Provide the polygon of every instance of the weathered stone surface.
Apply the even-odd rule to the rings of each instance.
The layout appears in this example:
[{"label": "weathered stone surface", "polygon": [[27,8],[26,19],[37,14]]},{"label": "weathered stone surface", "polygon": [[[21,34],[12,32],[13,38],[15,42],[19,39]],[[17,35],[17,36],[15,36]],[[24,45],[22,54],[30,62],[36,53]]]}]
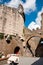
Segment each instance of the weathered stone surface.
[{"label": "weathered stone surface", "polygon": [[[3,40],[0,40],[0,51],[4,53],[5,55],[9,54],[14,53],[14,50],[16,46],[19,46],[20,48],[20,55],[25,56],[31,56],[32,58],[32,55],[31,50],[35,56],[35,51],[39,43],[40,38],[42,37],[43,39],[43,14],[42,17],[42,23],[41,21],[42,25],[40,30],[35,30],[37,31],[33,30],[35,31],[30,31],[30,30],[24,27],[24,18],[23,14],[24,16],[24,11],[22,5],[21,8],[21,13],[18,7],[18,9],[5,6],[6,5],[0,5],[0,33],[4,33],[5,35],[9,34],[7,35],[15,35],[14,39],[13,37],[12,39],[10,43],[11,44],[7,44],[5,37]],[[31,52],[27,47],[27,41],[29,46],[30,45]],[[21,39],[21,38],[24,40],[23,42]],[[24,47],[25,45],[25,49]]]}]

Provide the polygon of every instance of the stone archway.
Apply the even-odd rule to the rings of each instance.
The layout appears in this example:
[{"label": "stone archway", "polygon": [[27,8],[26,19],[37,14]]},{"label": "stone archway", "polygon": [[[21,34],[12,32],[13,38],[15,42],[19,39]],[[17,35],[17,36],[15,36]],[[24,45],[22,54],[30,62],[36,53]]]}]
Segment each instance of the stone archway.
[{"label": "stone archway", "polygon": [[[35,34],[31,35],[32,36],[28,37],[26,44],[26,46],[28,42],[28,47],[33,57],[34,55],[35,57],[35,51],[39,43],[40,37],[41,38],[43,38],[43,36],[38,34],[34,35]],[[33,41],[30,46],[29,41],[31,42],[31,39],[34,38],[34,36],[36,40],[37,39],[36,41],[34,40],[34,42],[35,46],[33,45]],[[31,46],[32,44],[33,48],[32,50]],[[36,42],[38,43],[35,44],[35,42]],[[38,38],[39,38],[39,39],[38,39]]]},{"label": "stone archway", "polygon": [[29,40],[28,40],[26,44],[32,55],[33,56],[35,56],[35,51],[39,43],[40,38],[38,37],[33,37]]}]

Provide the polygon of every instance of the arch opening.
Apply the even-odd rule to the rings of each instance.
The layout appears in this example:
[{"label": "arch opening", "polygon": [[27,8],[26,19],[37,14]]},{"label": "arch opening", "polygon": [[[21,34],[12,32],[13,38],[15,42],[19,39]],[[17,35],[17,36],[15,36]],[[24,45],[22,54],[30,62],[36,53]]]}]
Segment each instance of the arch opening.
[{"label": "arch opening", "polygon": [[17,45],[14,50],[14,54],[18,54],[20,49],[19,45],[18,47]]},{"label": "arch opening", "polygon": [[43,57],[43,38],[41,38],[37,47],[35,51],[35,56],[38,57]]},{"label": "arch opening", "polygon": [[[33,49],[32,49],[30,44],[29,43],[30,40],[35,37],[35,38],[39,39],[37,38],[41,38],[41,36],[36,36],[38,35],[35,36],[33,35],[29,37],[26,43],[27,48],[29,49],[33,57],[34,57],[36,53],[35,50],[37,47],[39,43],[38,42],[36,46],[33,51]],[[32,43],[32,45],[33,45],[33,44]]]}]

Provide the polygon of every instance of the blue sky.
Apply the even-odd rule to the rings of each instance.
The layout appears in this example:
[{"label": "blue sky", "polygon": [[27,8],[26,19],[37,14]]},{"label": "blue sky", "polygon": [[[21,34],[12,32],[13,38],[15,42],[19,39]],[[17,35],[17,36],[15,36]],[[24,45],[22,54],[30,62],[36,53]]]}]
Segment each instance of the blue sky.
[{"label": "blue sky", "polygon": [[34,22],[36,18],[39,11],[42,9],[43,5],[43,0],[36,0],[36,10],[31,12],[28,16],[28,14],[26,14],[26,21],[29,21],[24,23],[26,24],[24,25],[28,26],[28,24],[32,22],[33,20]]},{"label": "blue sky", "polygon": [[[43,11],[43,0],[0,0],[0,4],[6,4],[11,7],[16,7],[21,3],[22,4],[24,8],[25,16],[26,20],[25,18],[25,24],[24,22],[25,27],[26,27],[32,30],[34,28],[35,29],[38,27],[40,30],[41,22],[40,24],[41,18],[41,14]],[[33,28],[32,27],[33,25]]]}]

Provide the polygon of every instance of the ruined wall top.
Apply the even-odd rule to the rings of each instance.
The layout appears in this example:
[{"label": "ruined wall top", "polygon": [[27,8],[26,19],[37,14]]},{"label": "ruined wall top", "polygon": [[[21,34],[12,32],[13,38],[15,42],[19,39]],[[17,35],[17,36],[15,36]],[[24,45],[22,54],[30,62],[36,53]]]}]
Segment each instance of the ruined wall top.
[{"label": "ruined wall top", "polygon": [[18,8],[9,7],[5,5],[1,4],[0,5],[0,9],[6,10],[6,12],[8,12],[12,10],[13,14],[14,13],[18,12],[23,18],[25,23],[25,18],[24,9],[22,5],[20,4],[18,7]]},{"label": "ruined wall top", "polygon": [[21,35],[21,37],[23,33],[24,21],[24,13],[23,6],[21,4],[17,7],[19,8],[14,8],[3,5],[0,5],[0,32],[3,32],[7,34],[12,34],[12,35],[16,33],[17,34]]}]

